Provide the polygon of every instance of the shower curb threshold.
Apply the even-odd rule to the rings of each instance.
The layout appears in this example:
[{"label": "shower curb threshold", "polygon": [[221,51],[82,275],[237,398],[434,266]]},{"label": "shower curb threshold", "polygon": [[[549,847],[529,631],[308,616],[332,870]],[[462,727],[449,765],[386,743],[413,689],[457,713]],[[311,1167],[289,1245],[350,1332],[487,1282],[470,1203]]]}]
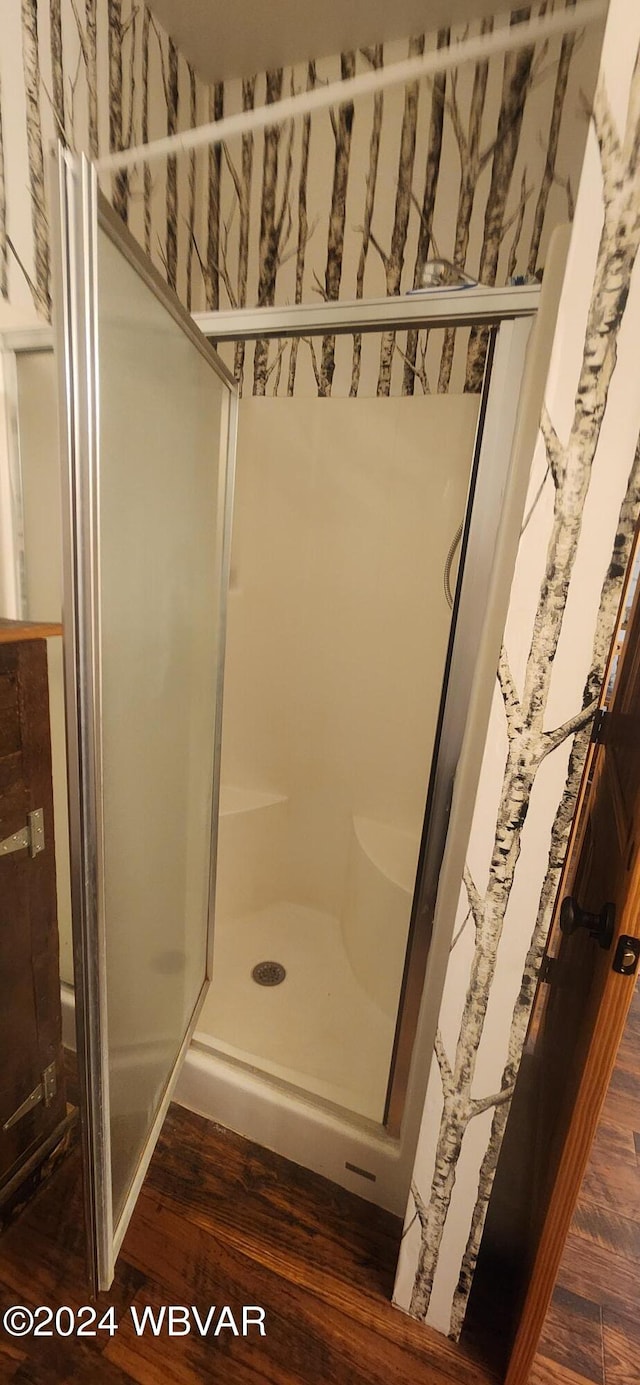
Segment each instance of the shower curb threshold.
[{"label": "shower curb threshold", "polygon": [[[283,1156],[402,1218],[405,1214],[412,1163],[409,1150],[403,1154],[401,1144],[366,1118],[350,1117],[329,1103],[309,1098],[284,1083],[230,1057],[220,1055],[201,1034],[189,1047],[173,1098],[179,1104],[232,1131]],[[74,987],[61,983],[63,1046],[76,1050]]]}]

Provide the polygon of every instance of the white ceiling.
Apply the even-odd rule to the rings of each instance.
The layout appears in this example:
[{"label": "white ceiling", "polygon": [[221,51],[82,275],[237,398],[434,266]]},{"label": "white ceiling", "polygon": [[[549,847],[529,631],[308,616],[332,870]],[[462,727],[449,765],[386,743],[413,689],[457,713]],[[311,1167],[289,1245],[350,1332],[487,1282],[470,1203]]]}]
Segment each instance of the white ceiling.
[{"label": "white ceiling", "polygon": [[345,50],[435,30],[444,24],[463,23],[511,8],[509,0],[423,0],[312,0],[209,0],[148,0],[150,7],[203,79],[211,82],[225,78],[253,75],[274,67],[326,56]]}]

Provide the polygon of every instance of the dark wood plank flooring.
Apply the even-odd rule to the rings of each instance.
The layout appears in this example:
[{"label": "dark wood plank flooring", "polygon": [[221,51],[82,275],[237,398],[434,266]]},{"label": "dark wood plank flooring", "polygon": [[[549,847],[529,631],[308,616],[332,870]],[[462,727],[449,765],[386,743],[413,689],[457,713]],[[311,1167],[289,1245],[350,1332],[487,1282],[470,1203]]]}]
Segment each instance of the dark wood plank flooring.
[{"label": "dark wood plank flooring", "polygon": [[[485,1385],[494,1378],[465,1352],[393,1308],[390,1302],[401,1227],[397,1219],[289,1162],[174,1106],[170,1112],[119,1258],[113,1291],[100,1297],[100,1311],[113,1303],[120,1328],[112,1338],[100,1331],[95,1339],[11,1339],[0,1328],[0,1380],[19,1385],[58,1385],[83,1381],[105,1385],[200,1385],[203,1381],[237,1385],[448,1385]],[[13,1304],[79,1307],[88,1300],[83,1275],[83,1227],[77,1155],[59,1171],[5,1236],[0,1247],[0,1311]],[[195,1305],[203,1317],[210,1305],[229,1304],[240,1325],[242,1304],[258,1304],[266,1311],[266,1336],[253,1329],[245,1339],[223,1329],[218,1337],[136,1335],[130,1311],[171,1304]]]},{"label": "dark wood plank flooring", "polygon": [[[59,1385],[84,1381],[104,1385],[199,1385],[202,1381],[241,1385],[486,1385],[495,1378],[474,1357],[401,1314],[390,1302],[401,1231],[397,1219],[315,1175],[174,1105],[166,1122],[118,1262],[114,1289],[98,1301],[100,1313],[113,1304],[119,1328],[113,1337],[100,1331],[95,1338],[11,1338],[0,1327],[0,1381],[21,1385]],[[637,992],[587,1170],[530,1385],[637,1385],[640,1380],[640,1092],[640,996]],[[35,1199],[0,1243],[0,1311],[13,1304],[79,1307],[90,1300],[85,1287],[79,1155],[74,1153]],[[240,1326],[242,1305],[255,1303],[266,1310],[266,1336],[251,1328],[246,1338],[223,1328],[218,1336],[137,1335],[130,1311],[172,1304],[196,1305],[203,1317],[210,1305],[229,1304]]]},{"label": "dark wood plank flooring", "polygon": [[547,1318],[530,1385],[586,1385],[637,1385],[640,1380],[640,989],[636,988],[628,1021],[561,1264],[557,1286]]}]

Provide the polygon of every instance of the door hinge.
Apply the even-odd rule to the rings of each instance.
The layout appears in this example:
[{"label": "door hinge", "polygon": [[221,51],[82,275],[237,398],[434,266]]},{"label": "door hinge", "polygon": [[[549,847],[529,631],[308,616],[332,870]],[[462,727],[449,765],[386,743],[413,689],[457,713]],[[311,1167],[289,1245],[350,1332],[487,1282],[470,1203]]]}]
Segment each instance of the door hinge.
[{"label": "door hinge", "polygon": [[57,1093],[57,1078],[55,1061],[42,1072],[42,1079],[29,1095],[14,1112],[3,1125],[3,1130],[8,1130],[16,1124],[36,1106],[42,1101],[46,1108],[50,1105]]},{"label": "door hinge", "polygon": [[591,741],[595,744],[601,744],[604,739],[604,731],[608,715],[606,707],[600,707],[595,714],[592,729]]},{"label": "door hinge", "polygon": [[550,983],[553,979],[553,975],[557,967],[557,958],[552,956],[547,956],[543,958],[540,970],[539,977],[540,982],[545,983]]},{"label": "door hinge", "polygon": [[41,808],[28,813],[27,818],[27,824],[24,828],[0,841],[0,856],[4,856],[27,848],[32,858],[44,850],[45,844],[43,811]]}]

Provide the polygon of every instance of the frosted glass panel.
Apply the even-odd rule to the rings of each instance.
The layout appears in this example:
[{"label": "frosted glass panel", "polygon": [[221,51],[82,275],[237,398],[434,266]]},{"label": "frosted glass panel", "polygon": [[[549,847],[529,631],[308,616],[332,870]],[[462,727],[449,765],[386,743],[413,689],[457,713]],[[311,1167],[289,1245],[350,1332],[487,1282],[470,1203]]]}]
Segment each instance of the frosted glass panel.
[{"label": "frosted glass panel", "polygon": [[220,600],[223,487],[220,479],[221,435],[226,429],[229,391],[209,362],[113,241],[102,229],[97,240],[99,545],[103,860],[102,865],[106,990],[106,1018],[113,1220],[116,1227],[168,1080],[206,980]]}]

